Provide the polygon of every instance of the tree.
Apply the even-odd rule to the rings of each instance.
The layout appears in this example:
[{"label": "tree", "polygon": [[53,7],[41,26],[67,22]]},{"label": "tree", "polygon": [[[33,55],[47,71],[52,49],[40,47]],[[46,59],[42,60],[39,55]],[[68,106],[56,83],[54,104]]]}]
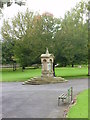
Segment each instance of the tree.
[{"label": "tree", "polygon": [[46,13],[40,16],[39,14],[34,16],[32,21],[32,25],[30,26],[29,24],[28,28],[29,27],[26,31],[26,35],[24,35],[22,39],[16,42],[15,51],[16,58],[17,57],[19,58],[19,62],[22,64],[24,65],[22,66],[27,66],[37,62],[40,62],[40,55],[45,51],[46,47],[50,48],[51,51],[52,49],[51,50],[52,46],[52,42],[53,44],[52,40],[54,28],[54,21],[53,16],[50,16],[52,15],[48,13],[47,15]]},{"label": "tree", "polygon": [[[88,19],[88,76],[90,76],[90,19]],[[88,14],[90,14],[90,1],[88,2]],[[89,16],[89,15],[88,15]]]},{"label": "tree", "polygon": [[[68,64],[72,64],[72,68],[74,64],[82,63],[84,60],[86,63],[87,59],[87,46],[88,36],[87,32],[88,34],[87,25],[87,21],[84,21],[83,16],[84,12],[86,15],[85,10],[86,12],[86,3],[82,2],[80,2],[75,8],[71,10],[71,12],[68,11],[65,15],[64,18],[61,23],[60,30],[57,31],[59,32],[57,32],[55,37],[57,42],[58,42],[58,46],[57,48],[59,49],[60,53],[58,55],[61,57],[59,58],[64,58],[65,62],[70,63]],[[85,58],[86,59],[81,59],[81,58]]]},{"label": "tree", "polygon": [[2,29],[2,34],[3,38],[2,43],[2,64],[13,64],[14,60],[13,62],[12,56],[14,56],[14,52],[13,51],[15,42],[14,39],[12,39],[11,35],[10,37],[10,32],[9,32],[11,28],[8,21],[4,21]]},{"label": "tree", "polygon": [[[5,54],[7,54],[6,57],[8,54],[9,60],[9,61],[6,59],[6,63],[10,61],[11,61],[13,55],[13,57],[16,57],[17,61],[18,59],[20,63],[21,61],[21,65],[24,69],[24,66],[27,64],[27,60],[25,59],[24,58],[22,62],[22,57],[21,57],[24,53],[28,56],[25,51],[24,48],[22,48],[24,46],[25,42],[24,42],[26,39],[26,44],[28,40],[27,39],[30,37],[27,37],[31,35],[32,36],[33,26],[33,22],[34,14],[31,12],[30,12],[27,10],[25,14],[25,15],[21,13],[18,13],[17,17],[14,18],[14,20],[13,18],[11,22],[7,20],[8,21],[4,21],[4,23],[2,29],[3,42],[3,46],[6,45],[8,49],[9,48],[11,49],[7,50],[7,53],[4,48],[3,53],[3,59],[5,59]],[[20,47],[20,44],[22,44],[23,46]],[[12,45],[12,49],[10,48]],[[30,33],[31,31],[31,34]],[[23,52],[22,50],[23,49]],[[9,51],[10,50],[12,51]],[[18,50],[20,51],[17,51]],[[21,54],[20,52],[21,51]],[[11,55],[12,53],[12,56]]]},{"label": "tree", "polygon": [[25,14],[19,13],[18,14],[9,24],[9,21],[4,21],[4,24],[2,28],[2,35],[4,40],[3,42],[7,41],[8,44],[13,43],[13,54],[20,64],[21,64],[22,68],[26,68],[24,67],[32,64],[36,62],[40,62],[40,55],[45,51],[46,47],[50,48],[50,50],[54,50],[52,49],[53,45],[53,37],[55,29],[55,23],[54,19],[52,15],[48,13],[44,13],[43,15],[35,14],[27,10]]}]

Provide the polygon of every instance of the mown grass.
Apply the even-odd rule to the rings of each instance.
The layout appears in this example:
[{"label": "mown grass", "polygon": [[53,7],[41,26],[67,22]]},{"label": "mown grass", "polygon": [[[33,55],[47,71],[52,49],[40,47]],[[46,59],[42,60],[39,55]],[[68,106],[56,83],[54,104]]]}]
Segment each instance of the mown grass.
[{"label": "mown grass", "polygon": [[86,67],[79,68],[77,67],[71,68],[73,67],[67,67],[69,68],[65,67],[63,68],[58,68],[55,70],[56,76],[60,76],[68,79],[69,78],[86,78],[88,75],[88,68]]},{"label": "mown grass", "polygon": [[[23,73],[21,69],[17,69],[16,71],[12,71],[12,69],[8,68],[10,69],[4,69],[6,68],[2,69],[2,79],[0,79],[0,81],[4,81],[8,82],[15,81],[24,81],[30,78],[38,76],[41,76],[41,71],[40,67],[39,69],[35,69],[29,68],[24,70],[24,71]],[[55,72],[56,76],[64,77],[65,79],[76,78],[84,78],[88,77],[88,68],[86,67],[79,68],[77,67],[73,68],[69,67],[64,67],[62,68],[55,68]]]},{"label": "mown grass", "polygon": [[[67,115],[68,118],[88,118],[88,90],[86,90],[82,92],[77,96],[77,100],[75,105],[71,107]],[[89,91],[90,93],[90,88]]]},{"label": "mown grass", "polygon": [[24,71],[23,73],[21,69],[15,70],[17,71],[12,71],[12,69],[3,69],[2,72],[2,81],[10,82],[13,81],[24,81],[28,79],[34,77],[42,75],[41,74],[41,69],[28,69],[24,70]]}]

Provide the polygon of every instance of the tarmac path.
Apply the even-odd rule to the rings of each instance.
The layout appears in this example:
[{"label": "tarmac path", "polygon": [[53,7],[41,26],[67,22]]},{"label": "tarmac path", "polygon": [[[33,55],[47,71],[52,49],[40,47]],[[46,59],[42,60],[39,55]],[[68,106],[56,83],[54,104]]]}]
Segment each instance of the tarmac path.
[{"label": "tarmac path", "polygon": [[[8,82],[0,83],[0,88],[2,85],[2,91],[0,91],[0,103],[2,99],[2,104],[0,104],[0,105],[0,109],[2,106],[2,118],[63,118],[64,116],[64,110],[69,106],[66,104],[61,103],[59,107],[57,99],[59,95],[63,93],[67,93],[67,89],[71,87],[71,86],[73,87],[74,95],[75,96],[81,92],[82,91],[86,89],[88,89],[88,79],[75,79],[73,80],[69,80],[68,82],[64,83],[53,84],[39,85],[22,85],[22,83],[20,82]],[[1,94],[2,92],[2,96]],[[0,115],[1,117],[1,113]]]}]

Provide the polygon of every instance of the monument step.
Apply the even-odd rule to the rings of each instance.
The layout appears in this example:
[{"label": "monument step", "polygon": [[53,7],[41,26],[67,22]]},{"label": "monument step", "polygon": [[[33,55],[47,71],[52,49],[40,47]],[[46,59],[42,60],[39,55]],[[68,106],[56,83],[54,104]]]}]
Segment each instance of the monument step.
[{"label": "monument step", "polygon": [[31,79],[29,79],[28,82],[31,82]]}]

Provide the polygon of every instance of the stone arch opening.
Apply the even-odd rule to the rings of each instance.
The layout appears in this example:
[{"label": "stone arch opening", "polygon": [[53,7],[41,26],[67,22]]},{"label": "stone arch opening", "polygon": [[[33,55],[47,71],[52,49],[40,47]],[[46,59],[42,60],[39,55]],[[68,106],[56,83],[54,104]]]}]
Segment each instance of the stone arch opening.
[{"label": "stone arch opening", "polygon": [[43,62],[47,62],[46,58],[45,60],[44,58]]},{"label": "stone arch opening", "polygon": [[52,59],[50,59],[49,68],[50,66],[49,70],[52,71]]},{"label": "stone arch opening", "polygon": [[47,68],[47,60],[45,58],[43,61],[43,68],[46,72]]}]

